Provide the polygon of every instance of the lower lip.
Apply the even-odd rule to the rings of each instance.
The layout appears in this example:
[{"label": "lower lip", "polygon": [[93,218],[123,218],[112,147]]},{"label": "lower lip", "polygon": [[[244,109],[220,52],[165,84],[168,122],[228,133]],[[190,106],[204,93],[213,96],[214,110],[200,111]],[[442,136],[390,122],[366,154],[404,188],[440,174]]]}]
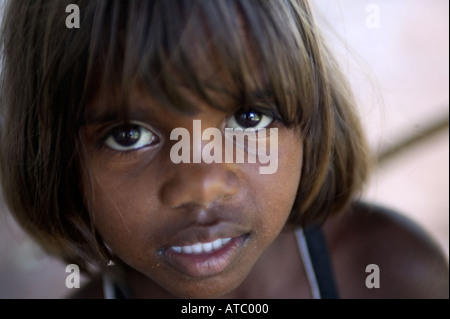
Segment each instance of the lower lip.
[{"label": "lower lip", "polygon": [[183,274],[195,278],[203,278],[217,275],[223,272],[233,263],[246,241],[247,236],[242,236],[231,239],[226,245],[215,251],[208,253],[194,254],[178,253],[171,249],[164,250],[163,255],[170,265]]}]

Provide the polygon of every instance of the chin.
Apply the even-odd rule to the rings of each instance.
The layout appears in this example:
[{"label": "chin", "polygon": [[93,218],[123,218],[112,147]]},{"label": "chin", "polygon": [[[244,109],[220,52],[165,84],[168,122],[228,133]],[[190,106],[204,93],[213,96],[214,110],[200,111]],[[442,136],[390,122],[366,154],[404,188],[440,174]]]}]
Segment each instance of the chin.
[{"label": "chin", "polygon": [[212,278],[199,279],[191,280],[193,279],[180,280],[166,288],[169,293],[178,298],[185,299],[205,299],[222,298],[237,289],[243,282],[246,276],[237,276],[237,278],[230,278],[229,273],[228,276],[215,276]]}]

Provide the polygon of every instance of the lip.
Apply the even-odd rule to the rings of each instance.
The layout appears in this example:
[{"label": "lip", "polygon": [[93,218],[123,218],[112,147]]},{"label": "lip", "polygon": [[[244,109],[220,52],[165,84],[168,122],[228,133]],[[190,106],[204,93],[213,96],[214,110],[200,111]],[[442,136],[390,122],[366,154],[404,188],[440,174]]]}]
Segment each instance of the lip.
[{"label": "lip", "polygon": [[166,248],[161,250],[161,254],[164,260],[176,270],[189,277],[196,278],[203,278],[217,275],[225,271],[236,259],[239,254],[240,250],[244,247],[249,235],[245,234],[238,237],[233,237],[224,245],[220,248],[211,252],[193,253],[187,253],[175,251],[174,249]]}]

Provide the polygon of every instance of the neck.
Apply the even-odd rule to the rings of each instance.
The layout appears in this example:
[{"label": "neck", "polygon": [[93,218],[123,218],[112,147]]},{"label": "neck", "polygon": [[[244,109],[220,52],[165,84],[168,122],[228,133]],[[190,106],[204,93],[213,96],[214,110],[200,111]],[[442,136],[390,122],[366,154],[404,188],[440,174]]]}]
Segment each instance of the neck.
[{"label": "neck", "polygon": [[224,298],[235,299],[262,299],[285,298],[307,298],[309,293],[309,286],[306,280],[301,259],[298,250],[296,239],[293,231],[285,231],[280,234],[259,259],[247,277],[238,288],[229,294],[225,295]]}]

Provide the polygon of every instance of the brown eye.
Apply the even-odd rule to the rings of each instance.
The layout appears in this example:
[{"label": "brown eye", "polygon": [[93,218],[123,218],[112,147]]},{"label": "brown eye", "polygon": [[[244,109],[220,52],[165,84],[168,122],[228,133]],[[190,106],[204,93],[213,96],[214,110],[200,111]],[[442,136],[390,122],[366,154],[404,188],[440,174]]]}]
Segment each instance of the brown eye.
[{"label": "brown eye", "polygon": [[109,147],[115,150],[120,151],[129,151],[138,149],[155,144],[158,140],[156,135],[149,130],[139,125],[135,124],[128,125],[123,125],[114,127],[110,132],[104,143]]},{"label": "brown eye", "polygon": [[245,127],[254,127],[258,125],[261,120],[262,115],[259,113],[252,111],[240,111],[235,114],[236,121],[240,126]]},{"label": "brown eye", "polygon": [[271,124],[275,120],[271,117],[256,111],[250,110],[243,110],[241,109],[234,114],[228,121],[226,127],[229,128],[240,128],[244,129],[249,128],[260,129],[265,128]]}]

